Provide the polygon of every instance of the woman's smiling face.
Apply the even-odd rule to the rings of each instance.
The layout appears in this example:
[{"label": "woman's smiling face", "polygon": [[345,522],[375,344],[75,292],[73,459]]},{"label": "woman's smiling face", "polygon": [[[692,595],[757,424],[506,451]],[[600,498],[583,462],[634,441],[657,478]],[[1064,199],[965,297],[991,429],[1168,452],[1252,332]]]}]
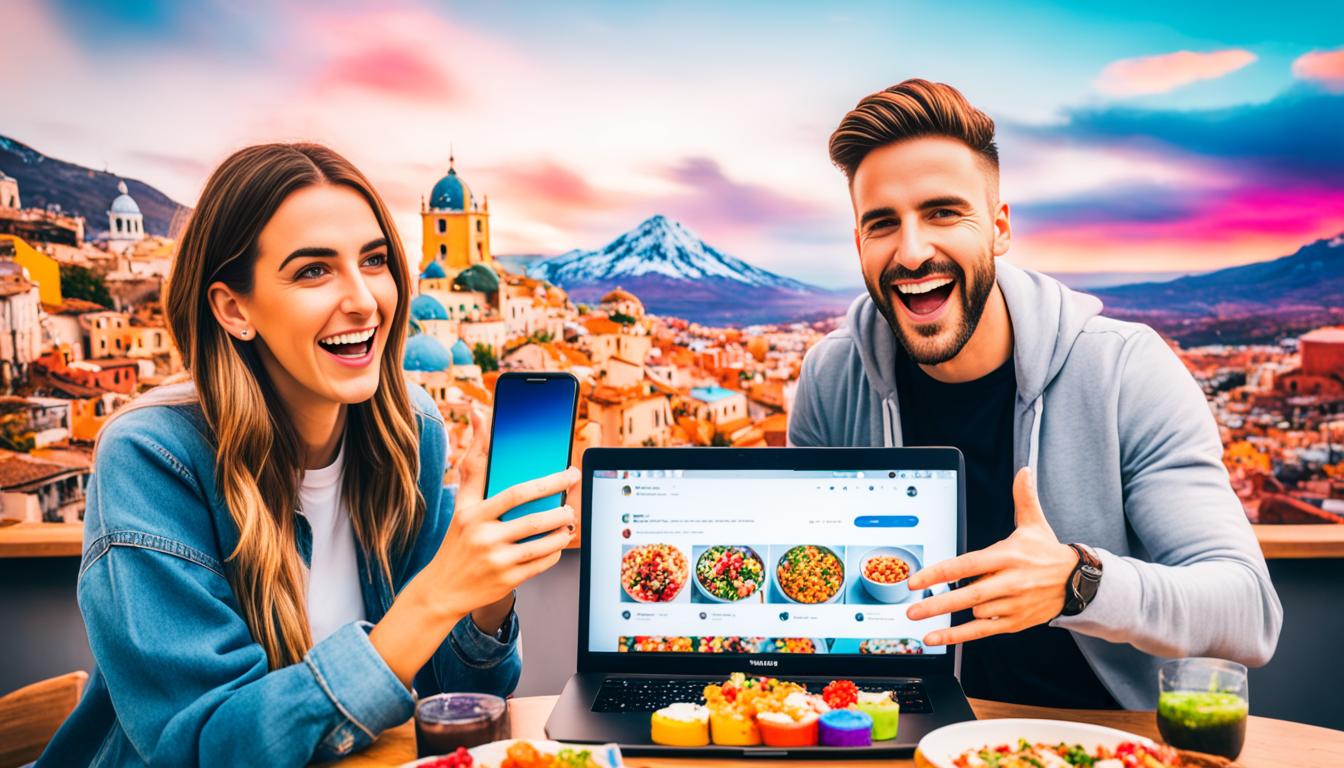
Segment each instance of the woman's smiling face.
[{"label": "woman's smiling face", "polygon": [[381,360],[398,302],[397,282],[390,268],[386,237],[365,197],[344,185],[320,184],[298,189],[283,201],[259,234],[251,294],[236,294],[221,283],[211,285],[210,294],[217,316],[232,336],[255,346],[272,384],[286,403],[312,402],[313,397],[331,404],[352,404],[369,400],[378,388]]}]

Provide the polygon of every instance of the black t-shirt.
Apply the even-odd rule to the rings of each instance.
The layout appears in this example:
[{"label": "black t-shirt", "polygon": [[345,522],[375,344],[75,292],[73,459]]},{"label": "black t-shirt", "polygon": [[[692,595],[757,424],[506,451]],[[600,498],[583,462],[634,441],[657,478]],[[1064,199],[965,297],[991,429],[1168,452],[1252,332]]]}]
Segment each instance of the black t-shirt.
[{"label": "black t-shirt", "polygon": [[[1009,536],[1016,529],[1013,496],[1013,421],[1017,387],[1012,359],[980,379],[961,383],[942,383],[929,376],[901,350],[897,350],[898,393],[904,445],[957,446],[963,453],[966,466],[967,546],[970,551],[985,548]],[[961,681],[968,696],[1006,702],[1053,707],[1117,709],[1119,705],[1094,674],[1069,631],[1042,624],[1017,633],[1002,634],[973,641],[963,647]],[[968,610],[963,620],[972,619]]]}]

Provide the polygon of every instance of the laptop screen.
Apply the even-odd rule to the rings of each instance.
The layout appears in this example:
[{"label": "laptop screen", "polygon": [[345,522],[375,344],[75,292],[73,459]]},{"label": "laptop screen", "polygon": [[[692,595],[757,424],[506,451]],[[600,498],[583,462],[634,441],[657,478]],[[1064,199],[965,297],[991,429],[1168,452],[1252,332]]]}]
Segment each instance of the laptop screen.
[{"label": "laptop screen", "polygon": [[592,652],[756,654],[797,653],[856,654],[946,654],[946,647],[925,647],[920,639],[931,630],[951,625],[948,615],[916,622],[906,618],[906,609],[923,595],[909,591],[904,579],[917,569],[957,555],[957,471],[912,469],[817,471],[765,469],[600,469],[592,474],[590,527],[585,533],[590,551],[588,650]]}]

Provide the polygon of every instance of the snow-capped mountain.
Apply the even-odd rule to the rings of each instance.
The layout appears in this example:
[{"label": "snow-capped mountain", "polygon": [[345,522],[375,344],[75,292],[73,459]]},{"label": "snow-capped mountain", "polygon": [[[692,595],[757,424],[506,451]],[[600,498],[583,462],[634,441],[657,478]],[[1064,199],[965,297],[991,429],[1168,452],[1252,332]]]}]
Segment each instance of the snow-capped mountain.
[{"label": "snow-capped mountain", "polygon": [[804,292],[816,290],[813,286],[760,269],[717,250],[700,239],[681,223],[655,214],[633,230],[622,235],[598,251],[574,250],[536,264],[528,270],[529,275],[563,286],[575,283],[605,282],[648,275],[660,275],[675,279],[696,280],[708,278],[721,278],[753,286],[771,287]]},{"label": "snow-capped mountain", "polygon": [[776,322],[843,312],[853,292],[836,293],[770,272],[723,253],[701,240],[683,224],[656,214],[597,251],[576,250],[535,263],[527,271],[528,275],[563,287],[577,302],[598,302],[603,294],[619,286],[634,293],[651,313],[683,317],[702,322]]}]

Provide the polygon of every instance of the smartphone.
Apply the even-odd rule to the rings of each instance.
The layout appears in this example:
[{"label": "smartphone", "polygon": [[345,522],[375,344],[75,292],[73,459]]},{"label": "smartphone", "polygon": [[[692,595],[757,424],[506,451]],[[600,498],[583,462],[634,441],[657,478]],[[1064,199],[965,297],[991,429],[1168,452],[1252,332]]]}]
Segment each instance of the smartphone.
[{"label": "smartphone", "polygon": [[[491,438],[487,469],[486,497],[491,497],[514,485],[565,470],[570,464],[573,436],[577,413],[579,383],[569,372],[542,372],[511,372],[502,374],[496,382],[491,427]],[[506,512],[499,519],[507,521],[540,511],[557,508],[564,503],[564,493],[524,503]]]}]

